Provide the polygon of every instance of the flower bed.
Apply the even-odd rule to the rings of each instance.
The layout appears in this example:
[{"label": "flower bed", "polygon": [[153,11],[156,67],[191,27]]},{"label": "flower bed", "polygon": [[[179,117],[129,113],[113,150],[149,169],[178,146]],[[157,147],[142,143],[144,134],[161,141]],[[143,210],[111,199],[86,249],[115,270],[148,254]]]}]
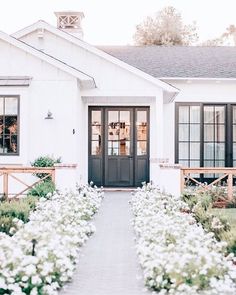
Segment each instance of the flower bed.
[{"label": "flower bed", "polygon": [[134,215],[134,228],[137,235],[137,250],[140,262],[143,269],[146,285],[150,288],[163,294],[205,294],[236,294],[236,269],[232,262],[233,258],[231,254],[227,256],[225,251],[226,243],[216,241],[213,233],[206,233],[200,224],[199,226],[192,215],[184,212],[190,212],[186,203],[182,202],[180,198],[161,194],[156,187],[148,184],[138,191],[133,197],[131,202]]},{"label": "flower bed", "polygon": [[78,187],[78,192],[61,195],[57,194],[52,195],[50,199],[41,198],[37,204],[36,210],[30,214],[30,221],[25,224],[19,223],[20,228],[12,237],[0,232],[0,294],[15,294],[19,295],[24,294],[36,295],[45,294],[57,294],[57,289],[71,279],[74,271],[79,248],[88,238],[88,236],[94,232],[94,226],[88,222],[98,209],[102,198],[103,193],[99,190],[86,186]]}]

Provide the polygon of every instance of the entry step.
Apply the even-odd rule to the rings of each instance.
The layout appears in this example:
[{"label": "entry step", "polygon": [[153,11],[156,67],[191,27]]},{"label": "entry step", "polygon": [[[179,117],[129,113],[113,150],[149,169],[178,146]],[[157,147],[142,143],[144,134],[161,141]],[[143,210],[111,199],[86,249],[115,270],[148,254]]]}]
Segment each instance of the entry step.
[{"label": "entry step", "polygon": [[133,187],[105,187],[102,189],[106,192],[111,192],[115,191],[116,193],[116,191],[127,192],[131,192],[136,191],[137,188]]}]

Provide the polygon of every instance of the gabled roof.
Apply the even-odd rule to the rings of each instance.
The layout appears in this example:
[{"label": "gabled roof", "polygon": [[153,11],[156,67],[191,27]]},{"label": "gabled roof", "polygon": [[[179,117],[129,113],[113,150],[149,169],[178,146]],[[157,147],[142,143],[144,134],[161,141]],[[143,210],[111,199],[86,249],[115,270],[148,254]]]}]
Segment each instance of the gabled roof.
[{"label": "gabled roof", "polygon": [[56,28],[42,20],[39,21],[13,34],[12,36],[19,39],[39,29],[44,29],[58,36],[67,40],[72,43],[77,45],[82,48],[120,67],[130,72],[143,79],[144,79],[161,88],[166,92],[173,93],[174,96],[177,92],[178,94],[178,89],[164,82],[133,66],[97,48],[70,34]]},{"label": "gabled roof", "polygon": [[47,54],[46,54],[39,50],[5,33],[0,31],[0,40],[2,40],[38,58],[48,63],[65,72],[79,79],[80,82],[82,86],[89,88],[94,88],[95,86],[95,82],[93,78],[75,68],[72,67]]},{"label": "gabled roof", "polygon": [[183,46],[100,46],[99,48],[121,60],[159,79],[168,78],[182,78],[186,79],[191,78],[221,78],[223,79],[236,78],[236,47],[227,47],[219,46],[221,47],[187,46],[189,47]]}]

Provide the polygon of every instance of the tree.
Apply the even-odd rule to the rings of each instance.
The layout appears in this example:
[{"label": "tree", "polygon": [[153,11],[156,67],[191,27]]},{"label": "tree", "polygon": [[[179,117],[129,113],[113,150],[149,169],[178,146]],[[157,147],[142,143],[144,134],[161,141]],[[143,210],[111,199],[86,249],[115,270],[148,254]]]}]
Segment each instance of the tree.
[{"label": "tree", "polygon": [[233,43],[235,47],[236,45],[236,26],[234,25],[230,25],[227,29],[226,27],[226,31],[222,36],[222,38],[225,38],[229,40],[231,38],[233,38]]},{"label": "tree", "polygon": [[232,45],[236,46],[236,26],[234,25],[230,25],[227,29],[226,27],[226,32],[223,33],[220,37],[213,39],[212,39],[205,41],[199,45],[206,46],[227,46]]},{"label": "tree", "polygon": [[203,42],[198,45],[203,46],[213,46],[211,47],[218,46],[222,46],[224,45],[224,41],[222,37],[221,35],[221,37],[213,39],[210,39]]},{"label": "tree", "polygon": [[196,24],[194,21],[191,25],[186,25],[183,23],[181,15],[174,7],[168,6],[163,9],[157,13],[154,17],[149,16],[140,24],[136,26],[136,31],[134,36],[134,40],[137,45],[190,45],[194,43],[198,40],[198,35],[196,31]]}]

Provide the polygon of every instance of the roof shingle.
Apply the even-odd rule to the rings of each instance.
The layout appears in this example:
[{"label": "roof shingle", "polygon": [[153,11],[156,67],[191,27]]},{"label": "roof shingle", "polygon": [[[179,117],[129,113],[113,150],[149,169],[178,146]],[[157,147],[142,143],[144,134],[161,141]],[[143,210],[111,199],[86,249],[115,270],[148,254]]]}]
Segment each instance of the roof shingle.
[{"label": "roof shingle", "polygon": [[182,46],[99,46],[98,48],[115,57],[149,74],[157,78],[171,77],[186,78],[236,78],[236,47],[211,47],[189,46],[190,47]]}]

